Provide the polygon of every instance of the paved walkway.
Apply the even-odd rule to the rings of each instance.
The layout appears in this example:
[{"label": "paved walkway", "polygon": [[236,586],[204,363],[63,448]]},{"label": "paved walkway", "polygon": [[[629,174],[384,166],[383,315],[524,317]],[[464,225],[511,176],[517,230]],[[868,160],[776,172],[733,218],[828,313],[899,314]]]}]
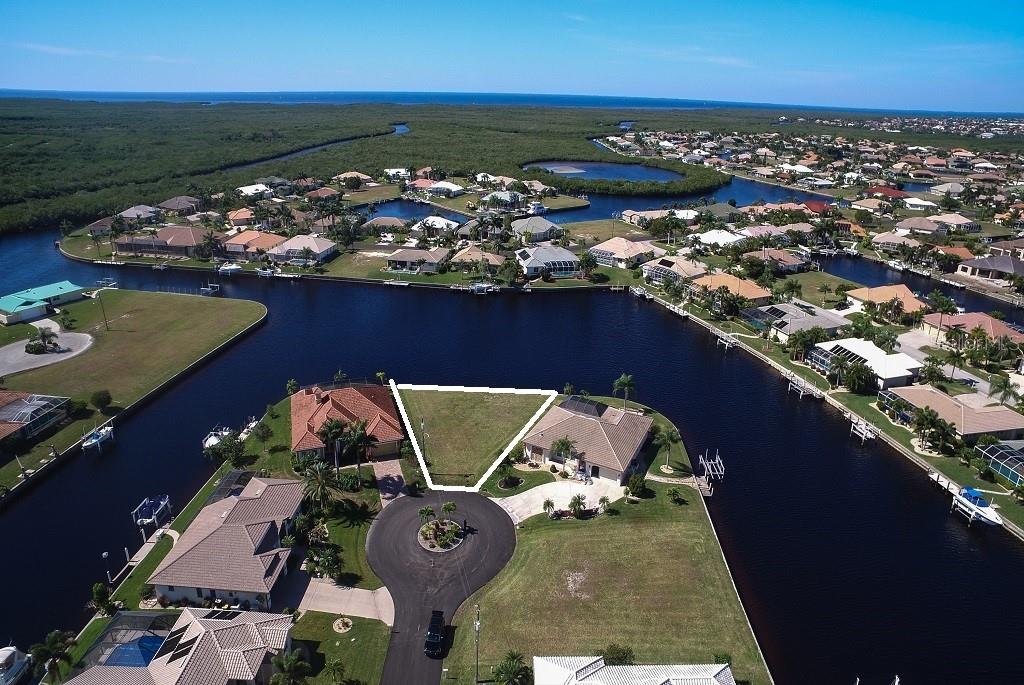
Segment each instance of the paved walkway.
[{"label": "paved walkway", "polygon": [[78,355],[85,351],[91,346],[93,339],[91,335],[66,331],[61,331],[60,326],[54,321],[50,319],[43,319],[30,323],[38,329],[47,328],[59,333],[57,340],[58,345],[65,351],[40,355],[29,354],[24,351],[26,341],[19,341],[0,348],[0,377],[40,367],[51,365]]},{"label": "paved walkway", "polygon": [[625,488],[612,481],[598,478],[594,480],[592,486],[578,481],[564,480],[535,487],[517,495],[501,498],[495,498],[494,501],[506,511],[515,523],[543,512],[543,504],[546,499],[552,499],[556,509],[567,509],[570,500],[577,494],[583,494],[586,498],[588,507],[596,507],[600,498],[606,495],[612,502],[625,496]]},{"label": "paved walkway", "polygon": [[386,588],[370,590],[340,586],[329,580],[311,577],[297,608],[303,611],[315,611],[348,616],[354,616],[379,620],[391,627],[394,623],[394,605],[390,594]]},{"label": "paved walkway", "polygon": [[372,463],[373,468],[381,501],[382,509],[396,499],[405,495],[405,485],[400,463],[398,459],[383,461],[376,461]]}]

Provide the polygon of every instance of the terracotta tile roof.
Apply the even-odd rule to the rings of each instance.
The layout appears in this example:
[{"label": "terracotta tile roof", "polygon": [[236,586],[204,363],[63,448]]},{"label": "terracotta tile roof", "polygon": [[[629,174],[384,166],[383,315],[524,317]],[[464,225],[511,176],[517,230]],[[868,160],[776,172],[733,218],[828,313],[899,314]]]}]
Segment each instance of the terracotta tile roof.
[{"label": "terracotta tile roof", "polygon": [[694,287],[706,287],[712,291],[724,286],[732,293],[751,300],[765,299],[771,296],[770,292],[751,281],[728,274],[721,273],[704,276],[693,281]]},{"label": "terracotta tile roof", "polygon": [[937,328],[939,327],[941,317],[941,330],[947,331],[955,327],[962,328],[965,332],[969,332],[978,327],[982,328],[990,339],[994,339],[1005,336],[1018,343],[1024,342],[1024,335],[1003,322],[987,314],[979,312],[969,312],[964,314],[952,315],[942,315],[938,313],[929,314],[923,317],[923,321]]},{"label": "terracotta tile roof", "polygon": [[953,424],[960,435],[976,435],[984,433],[996,433],[1004,431],[1024,430],[1024,416],[1013,410],[999,404],[978,408],[968,405],[930,386],[909,386],[891,389],[892,392],[915,407],[931,407],[941,418]]},{"label": "terracotta tile roof", "polygon": [[292,451],[320,449],[326,447],[316,434],[326,421],[334,418],[348,424],[362,419],[367,422],[366,431],[380,442],[392,442],[404,438],[398,413],[389,389],[383,386],[368,385],[339,388],[325,392],[317,387],[304,389],[292,395],[290,403],[291,411]]},{"label": "terracotta tile roof", "polygon": [[605,406],[600,416],[591,416],[571,411],[561,406],[553,406],[523,439],[525,444],[549,450],[554,442],[564,437],[568,437],[575,442],[575,451],[588,463],[621,472],[626,470],[639,452],[648,437],[652,422],[651,418],[641,414]]},{"label": "terracotta tile roof", "polygon": [[899,299],[903,304],[904,313],[911,313],[928,307],[925,303],[918,299],[905,284],[895,284],[868,288],[860,288],[848,291],[848,297],[862,301],[868,301],[880,304],[888,302],[894,299]]},{"label": "terracotta tile roof", "polygon": [[281,573],[290,550],[281,546],[279,537],[282,521],[294,517],[302,502],[302,485],[299,481],[259,478],[252,478],[240,495],[229,497],[204,507],[150,577],[148,582],[155,584],[260,593],[269,593]]}]

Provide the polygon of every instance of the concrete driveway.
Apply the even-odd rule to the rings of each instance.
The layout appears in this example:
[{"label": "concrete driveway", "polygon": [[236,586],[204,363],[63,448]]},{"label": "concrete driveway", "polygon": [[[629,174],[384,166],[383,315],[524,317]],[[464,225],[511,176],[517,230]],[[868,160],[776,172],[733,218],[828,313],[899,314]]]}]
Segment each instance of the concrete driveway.
[{"label": "concrete driveway", "polygon": [[0,348],[0,376],[12,375],[19,372],[50,365],[78,355],[87,350],[93,342],[92,336],[84,333],[61,331],[57,323],[49,319],[43,319],[31,323],[38,329],[47,327],[58,333],[57,343],[62,348],[67,350],[59,353],[53,352],[40,355],[29,354],[24,351],[26,341],[15,342]]},{"label": "concrete driveway", "polygon": [[272,598],[275,608],[297,608],[303,611],[315,611],[380,620],[389,626],[394,624],[394,605],[387,589],[368,590],[339,585],[328,579],[314,578],[301,569],[296,569],[279,581]]},{"label": "concrete driveway", "polygon": [[625,496],[625,488],[611,481],[603,479],[596,479],[591,486],[579,481],[563,480],[538,486],[519,494],[501,498],[495,498],[494,501],[506,511],[515,523],[543,512],[543,504],[546,499],[552,499],[556,509],[566,509],[573,496],[580,493],[586,497],[588,507],[596,507],[600,498],[606,495],[612,502]]},{"label": "concrete driveway", "polygon": [[[898,351],[902,352],[922,363],[929,354],[920,348],[925,347],[939,347],[939,343],[932,337],[917,328],[900,335],[897,339],[899,346]],[[977,392],[988,397],[990,390],[989,382],[957,367],[954,378],[958,380],[969,380],[973,382]],[[954,375],[954,368],[947,364],[942,367],[947,376]]]}]

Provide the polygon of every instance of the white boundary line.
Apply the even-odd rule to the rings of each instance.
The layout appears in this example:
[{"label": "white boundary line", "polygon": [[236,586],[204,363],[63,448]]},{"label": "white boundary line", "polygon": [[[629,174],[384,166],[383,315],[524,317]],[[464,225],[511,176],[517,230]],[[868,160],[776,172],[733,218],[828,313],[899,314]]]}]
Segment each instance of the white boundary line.
[{"label": "white boundary line", "polygon": [[[550,390],[429,385],[407,384],[397,384],[394,379],[389,379],[390,386],[428,488],[441,491],[478,492],[484,483],[494,472],[498,466],[511,452],[525,436],[529,430],[547,410],[558,395],[557,391]],[[541,406],[506,447],[474,486],[447,486],[434,484],[410,419],[398,390],[429,390],[445,392],[538,395],[548,397]]]}]

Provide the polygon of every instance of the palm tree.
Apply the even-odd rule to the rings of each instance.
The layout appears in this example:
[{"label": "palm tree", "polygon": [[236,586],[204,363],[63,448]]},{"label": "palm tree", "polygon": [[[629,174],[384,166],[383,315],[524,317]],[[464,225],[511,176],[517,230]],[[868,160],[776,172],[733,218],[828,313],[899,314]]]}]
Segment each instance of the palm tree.
[{"label": "palm tree", "polygon": [[567,462],[572,457],[576,443],[566,435],[554,441],[551,446],[551,452],[553,456],[561,456],[563,467]]},{"label": "palm tree", "polygon": [[498,483],[499,487],[506,487],[513,468],[512,461],[507,455],[498,465],[496,469],[496,472],[499,478]]},{"label": "palm tree", "polygon": [[451,521],[451,516],[457,509],[457,505],[453,502],[449,501],[442,504],[441,511],[445,516],[446,520]]},{"label": "palm tree", "polygon": [[875,374],[864,362],[853,362],[846,373],[845,386],[852,392],[859,394],[868,389],[875,381]]},{"label": "palm tree", "polygon": [[827,283],[822,283],[818,288],[818,292],[822,293],[822,297],[821,301],[823,307],[825,304],[826,298],[828,294],[832,292],[831,286]]},{"label": "palm tree", "polygon": [[610,504],[610,497],[604,495],[599,498],[598,502],[601,512],[606,512]]},{"label": "palm tree", "polygon": [[32,646],[29,651],[36,666],[36,675],[41,676],[46,672],[51,683],[58,683],[62,681],[61,665],[66,663],[69,667],[72,663],[70,652],[77,643],[74,634],[68,631],[54,630],[47,635],[43,643],[39,643]]},{"label": "palm tree", "polygon": [[997,398],[1001,403],[1006,404],[1008,400],[1018,400],[1020,395],[1013,381],[1007,376],[1001,375],[994,375],[990,380],[990,395]]},{"label": "palm tree", "polygon": [[361,462],[361,458],[368,458],[371,449],[378,443],[378,438],[366,432],[367,420],[359,420],[349,425],[348,434],[346,440],[346,449],[352,451],[356,457],[357,476],[360,472]]},{"label": "palm tree", "polygon": [[386,373],[387,372],[381,371],[377,371],[375,375],[376,375],[382,386],[385,385]]},{"label": "palm tree", "polygon": [[342,685],[346,670],[344,662],[339,658],[334,658],[327,661],[323,670],[335,685]]},{"label": "palm tree", "polygon": [[938,418],[937,412],[929,407],[915,408],[912,423],[912,429],[917,433],[923,445],[925,437],[933,428]]},{"label": "palm tree", "polygon": [[576,494],[569,500],[568,509],[573,516],[578,519],[581,518],[586,506],[586,497],[582,494]]},{"label": "palm tree", "polygon": [[950,381],[954,380],[955,374],[958,367],[962,367],[966,356],[962,350],[953,350],[948,353],[946,359],[952,368],[950,376]]},{"label": "palm tree", "polygon": [[43,327],[38,329],[31,339],[39,342],[48,348],[58,338],[57,333],[48,327]]},{"label": "palm tree", "polygon": [[432,507],[428,506],[424,506],[417,511],[418,515],[422,523],[426,524],[428,522],[432,519],[436,517],[435,511]]},{"label": "palm tree", "polygon": [[303,490],[304,498],[320,511],[325,512],[333,499],[335,493],[339,488],[336,471],[323,462],[315,462],[307,468],[303,474]]},{"label": "palm tree", "polygon": [[549,518],[552,517],[553,512],[555,508],[554,502],[549,498],[544,500],[543,505],[543,511],[547,514]]},{"label": "palm tree", "polygon": [[338,459],[340,448],[340,444],[346,433],[346,427],[344,423],[337,419],[328,419],[316,433],[318,438],[327,446],[334,458],[335,469],[339,468]]},{"label": "palm tree", "polygon": [[526,664],[523,654],[513,651],[509,651],[495,668],[493,674],[495,682],[499,685],[527,685],[533,682],[531,669]]},{"label": "palm tree", "polygon": [[946,446],[955,441],[956,437],[956,429],[951,423],[943,419],[938,418],[932,430],[932,437],[937,450],[941,453],[945,451]]},{"label": "palm tree", "polygon": [[830,372],[836,376],[836,387],[837,387],[843,384],[843,378],[850,368],[850,361],[844,357],[836,357],[831,360],[830,367]]},{"label": "palm tree", "polygon": [[657,448],[659,454],[664,449],[666,456],[666,460],[665,465],[668,466],[671,452],[672,445],[680,441],[681,437],[676,429],[671,428],[666,430],[664,429],[658,431],[654,437],[653,443]]},{"label": "palm tree", "polygon": [[297,649],[272,657],[272,663],[277,672],[271,677],[271,685],[304,685],[311,669],[309,664],[303,660],[301,653]]},{"label": "palm tree", "polygon": [[623,395],[623,409],[625,409],[628,398],[631,394],[635,394],[636,388],[632,375],[623,373],[613,382],[613,396],[617,396],[621,392]]}]

